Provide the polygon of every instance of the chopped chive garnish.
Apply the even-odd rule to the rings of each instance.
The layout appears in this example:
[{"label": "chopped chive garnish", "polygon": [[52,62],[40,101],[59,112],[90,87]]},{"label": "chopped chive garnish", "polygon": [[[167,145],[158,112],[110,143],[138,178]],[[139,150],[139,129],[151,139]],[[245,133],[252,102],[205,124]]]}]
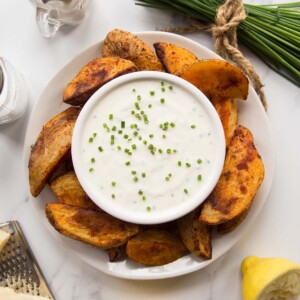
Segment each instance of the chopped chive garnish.
[{"label": "chopped chive garnish", "polygon": [[165,140],[166,136],[165,133],[164,135],[163,133],[162,138],[164,138]]},{"label": "chopped chive garnish", "polygon": [[112,120],[113,118],[113,114],[109,114],[109,120]]},{"label": "chopped chive garnish", "polygon": [[196,125],[194,124],[190,126],[192,127],[190,128],[195,129],[196,127]]},{"label": "chopped chive garnish", "polygon": [[139,190],[138,193],[139,195],[143,195],[143,191],[141,190]]},{"label": "chopped chive garnish", "polygon": [[146,209],[149,213],[151,211],[151,207],[149,206],[148,205]]},{"label": "chopped chive garnish", "polygon": [[139,135],[138,134],[138,131],[134,131],[133,134],[135,136]]},{"label": "chopped chive garnish", "polygon": [[115,194],[112,194],[111,196],[114,200],[115,198]]},{"label": "chopped chive garnish", "polygon": [[130,165],[130,161],[128,161],[124,163],[126,164],[124,165],[129,166]]},{"label": "chopped chive garnish", "polygon": [[164,87],[160,89],[162,90],[160,91],[165,92],[165,88]]},{"label": "chopped chive garnish", "polygon": [[202,162],[201,158],[200,160],[199,158],[197,161],[198,164],[201,164]]},{"label": "chopped chive garnish", "polygon": [[137,138],[141,141],[142,140],[142,136],[140,136]]},{"label": "chopped chive garnish", "polygon": [[117,148],[119,151],[122,150],[121,146],[117,146]]},{"label": "chopped chive garnish", "polygon": [[180,161],[178,161],[178,166],[181,166],[182,164],[182,162]]},{"label": "chopped chive garnish", "polygon": [[93,138],[91,136],[89,139],[89,143],[92,143],[93,142]]},{"label": "chopped chive garnish", "polygon": [[173,86],[169,86],[169,88],[168,86],[169,90],[173,90]]},{"label": "chopped chive garnish", "polygon": [[134,88],[131,90],[134,92],[136,92],[136,89]]},{"label": "chopped chive garnish", "polygon": [[97,135],[97,133],[93,133],[93,137],[96,137]]},{"label": "chopped chive garnish", "polygon": [[156,93],[154,91],[150,91],[150,95],[152,96]]},{"label": "chopped chive garnish", "polygon": [[137,113],[135,116],[138,120],[141,120],[142,119],[141,115]]},{"label": "chopped chive garnish", "polygon": [[116,186],[116,182],[113,181],[111,184],[114,188]]},{"label": "chopped chive garnish", "polygon": [[144,115],[145,112],[143,110],[140,112],[142,116],[143,115]]},{"label": "chopped chive garnish", "polygon": [[134,170],[132,170],[131,173],[132,175],[136,175],[137,172]]},{"label": "chopped chive garnish", "polygon": [[139,94],[137,97],[137,100],[141,101],[139,100],[141,100],[141,96]]},{"label": "chopped chive garnish", "polygon": [[200,173],[197,177],[198,181],[201,181],[202,179],[202,175]]},{"label": "chopped chive garnish", "polygon": [[173,121],[172,123],[171,121],[170,126],[174,128],[175,127],[175,123]]},{"label": "chopped chive garnish", "polygon": [[138,181],[138,177],[136,175],[134,178],[133,176],[133,181],[136,182]]},{"label": "chopped chive garnish", "polygon": [[89,172],[93,172],[94,170],[94,168],[90,168],[89,171]]},{"label": "chopped chive garnish", "polygon": [[162,104],[165,103],[165,99],[163,98],[161,98],[160,101]]},{"label": "chopped chive garnish", "polygon": [[145,140],[143,141],[144,145],[147,145],[147,140]]},{"label": "chopped chive garnish", "polygon": [[135,144],[134,144],[131,146],[133,150],[137,150],[135,149],[137,148]]},{"label": "chopped chive garnish", "polygon": [[145,178],[146,177],[146,173],[142,173],[142,177]]},{"label": "chopped chive garnish", "polygon": [[172,177],[172,173],[169,173],[168,176],[171,177]]},{"label": "chopped chive garnish", "polygon": [[163,150],[162,149],[158,149],[158,151],[161,155],[163,152]]},{"label": "chopped chive garnish", "polygon": [[101,152],[103,152],[103,148],[100,146],[99,145],[98,150]]},{"label": "chopped chive garnish", "polygon": [[122,130],[118,130],[118,134],[122,134],[124,132]]},{"label": "chopped chive garnish", "polygon": [[129,137],[128,133],[127,135],[126,133],[123,137],[125,138],[123,139],[128,139]]},{"label": "chopped chive garnish", "polygon": [[165,82],[164,84],[164,81],[161,81],[161,86],[164,86]]},{"label": "chopped chive garnish", "polygon": [[132,109],[131,114],[134,115],[135,113],[134,109],[133,111]]},{"label": "chopped chive garnish", "polygon": [[166,178],[165,176],[165,180],[168,181],[171,179],[167,176]]},{"label": "chopped chive garnish", "polygon": [[91,158],[91,163],[95,163],[95,158]]},{"label": "chopped chive garnish", "polygon": [[149,104],[148,107],[150,110],[152,108],[152,104]]},{"label": "chopped chive garnish", "polygon": [[187,168],[191,167],[191,164],[190,163],[186,163],[186,167],[189,167]]},{"label": "chopped chive garnish", "polygon": [[115,125],[112,127],[112,131],[116,131],[117,127]]},{"label": "chopped chive garnish", "polygon": [[173,149],[173,153],[177,153],[177,150],[175,149]]},{"label": "chopped chive garnish", "polygon": [[114,145],[114,140],[111,140],[110,143],[112,145]]},{"label": "chopped chive garnish", "polygon": [[125,128],[125,121],[121,121],[121,128]]},{"label": "chopped chive garnish", "polygon": [[184,193],[188,194],[188,191],[185,187],[184,192]]},{"label": "chopped chive garnish", "polygon": [[137,110],[140,110],[140,107],[138,102],[135,102],[135,106]]},{"label": "chopped chive garnish", "polygon": [[155,136],[153,134],[149,134],[149,138],[153,138]]},{"label": "chopped chive garnish", "polygon": [[171,154],[171,149],[168,149],[165,151],[169,154]]},{"label": "chopped chive garnish", "polygon": [[146,201],[146,196],[143,195],[142,198],[143,201]]}]

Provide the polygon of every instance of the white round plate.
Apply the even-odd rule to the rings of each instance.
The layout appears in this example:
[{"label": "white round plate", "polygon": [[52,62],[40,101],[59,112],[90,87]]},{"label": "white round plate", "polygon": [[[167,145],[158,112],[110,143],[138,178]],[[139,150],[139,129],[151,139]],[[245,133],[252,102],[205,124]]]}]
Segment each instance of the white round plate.
[{"label": "white round plate", "polygon": [[[54,202],[58,201],[47,186],[36,199],[31,197],[39,216],[51,234],[62,243],[69,253],[73,253],[88,264],[110,275],[122,278],[144,280],[167,278],[183,275],[201,269],[210,264],[226,252],[245,234],[247,229],[257,216],[266,201],[271,188],[275,165],[275,153],[266,113],[259,99],[251,86],[247,101],[239,101],[239,123],[249,128],[253,134],[256,147],[261,155],[265,168],[265,177],[247,217],[239,227],[230,233],[221,235],[216,233],[213,234],[212,246],[213,250],[212,259],[206,260],[198,258],[191,254],[167,265],[156,267],[144,267],[128,260],[110,263],[106,252],[63,236],[54,230],[45,217],[44,209],[46,202]],[[99,42],[83,51],[60,70],[49,82],[43,90],[34,107],[28,125],[23,151],[25,173],[28,179],[28,163],[31,146],[35,141],[44,124],[55,115],[68,107],[62,100],[63,92],[69,82],[87,62],[100,56],[103,42]],[[195,42],[179,35],[159,32],[142,32],[137,34],[148,46],[156,42],[165,42],[177,44],[191,51],[200,58],[221,58],[215,53]]]}]

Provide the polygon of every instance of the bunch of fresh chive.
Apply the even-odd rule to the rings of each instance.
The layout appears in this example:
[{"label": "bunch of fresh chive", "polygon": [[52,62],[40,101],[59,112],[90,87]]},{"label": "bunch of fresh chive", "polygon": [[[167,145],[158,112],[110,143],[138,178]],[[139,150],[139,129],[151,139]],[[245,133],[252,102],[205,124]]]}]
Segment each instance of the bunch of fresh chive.
[{"label": "bunch of fresh chive", "polygon": [[[300,2],[287,3],[264,5],[259,5],[243,4],[248,17],[239,25],[237,30],[238,40],[243,42],[249,48],[268,65],[277,72],[298,86],[300,86]],[[137,5],[167,10],[177,11],[205,23],[213,23],[215,19],[218,7],[224,3],[224,0],[134,0]]]}]

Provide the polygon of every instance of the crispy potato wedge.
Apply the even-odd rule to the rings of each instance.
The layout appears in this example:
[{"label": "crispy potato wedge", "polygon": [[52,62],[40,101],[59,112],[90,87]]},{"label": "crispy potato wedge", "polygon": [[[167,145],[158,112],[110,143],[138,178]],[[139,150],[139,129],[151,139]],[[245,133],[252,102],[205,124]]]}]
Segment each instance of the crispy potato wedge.
[{"label": "crispy potato wedge", "polygon": [[137,71],[137,69],[133,62],[121,58],[115,57],[107,57],[105,58],[97,58],[93,60],[83,67],[75,77],[71,81],[67,86],[64,92],[63,99],[64,102],[74,106],[82,105],[102,86],[106,83],[115,78],[125,74]]},{"label": "crispy potato wedge", "polygon": [[129,32],[117,29],[115,29],[108,33],[104,41],[102,52],[102,57],[118,57],[132,61],[137,67],[139,71],[140,70],[165,71],[164,70],[163,66],[151,48],[135,35]]},{"label": "crispy potato wedge", "polygon": [[71,107],[57,115],[44,125],[31,151],[29,162],[29,181],[31,194],[36,198],[40,193],[53,173],[70,154],[71,142],[73,129],[80,110],[79,108]]},{"label": "crispy potato wedge", "polygon": [[239,125],[235,131],[231,144],[229,145],[222,173],[220,178],[216,186],[208,198],[204,203],[200,216],[200,220],[208,224],[215,225],[234,219],[237,216],[249,209],[258,190],[264,178],[264,166],[260,156],[253,142],[253,138],[251,132],[245,127]]},{"label": "crispy potato wedge", "polygon": [[162,230],[151,229],[149,230],[142,231],[128,241],[126,247],[126,252],[129,258],[136,262],[146,266],[158,266],[170,263],[182,257],[188,253],[188,250],[177,236],[170,233]]},{"label": "crispy potato wedge", "polygon": [[112,262],[120,261],[122,259],[126,256],[126,246],[124,243],[123,245],[116,247],[111,248],[106,250],[108,254],[109,258],[109,261]]},{"label": "crispy potato wedge", "polygon": [[186,69],[180,76],[182,78],[188,81],[194,85],[198,88],[211,100],[219,100],[229,98],[237,98],[246,100],[248,93],[248,80],[244,73],[240,69],[224,60],[212,59],[205,60],[201,60],[195,63]]},{"label": "crispy potato wedge", "polygon": [[163,65],[166,71],[167,72],[172,74],[177,75],[181,74],[187,67],[198,61],[198,58],[191,52],[186,49],[176,45],[163,42],[158,42],[153,45],[155,49],[157,57],[159,58]]},{"label": "crispy potato wedge", "polygon": [[228,98],[223,100],[211,101],[214,106],[220,118],[223,127],[225,138],[226,143],[226,147],[229,145],[233,137],[235,129],[236,129],[238,120],[238,111],[237,100]]},{"label": "crispy potato wedge", "polygon": [[76,175],[74,171],[70,171],[57,177],[50,183],[50,187],[53,192],[56,196],[60,202],[60,203],[75,206],[81,208],[85,208],[89,209],[100,210],[100,209],[88,196],[81,186]]},{"label": "crispy potato wedge", "polygon": [[211,241],[212,237],[212,226],[206,224],[199,220],[200,209],[196,209],[177,220],[177,224],[180,236],[184,244],[188,249],[192,253],[197,256],[206,259],[210,259],[212,256],[212,245]]},{"label": "crispy potato wedge", "polygon": [[125,222],[115,218],[104,212],[100,212],[92,210],[79,208],[73,206],[57,203],[48,203],[45,209],[46,215],[50,223],[57,231],[66,236],[103,249],[106,249],[119,246],[127,242],[129,238],[138,233],[139,229],[138,225]]},{"label": "crispy potato wedge", "polygon": [[250,209],[247,209],[247,210],[243,212],[231,220],[228,221],[220,224],[216,226],[217,228],[217,232],[222,233],[228,233],[232,231],[240,225],[248,215]]}]

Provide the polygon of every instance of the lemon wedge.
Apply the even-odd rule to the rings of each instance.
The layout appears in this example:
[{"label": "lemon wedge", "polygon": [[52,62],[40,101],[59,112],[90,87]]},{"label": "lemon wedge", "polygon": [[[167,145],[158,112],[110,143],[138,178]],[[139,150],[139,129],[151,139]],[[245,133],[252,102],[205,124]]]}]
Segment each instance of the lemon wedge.
[{"label": "lemon wedge", "polygon": [[242,288],[243,300],[296,300],[300,293],[300,266],[285,258],[260,258],[253,256],[249,256],[243,260],[241,267],[243,275]]}]

